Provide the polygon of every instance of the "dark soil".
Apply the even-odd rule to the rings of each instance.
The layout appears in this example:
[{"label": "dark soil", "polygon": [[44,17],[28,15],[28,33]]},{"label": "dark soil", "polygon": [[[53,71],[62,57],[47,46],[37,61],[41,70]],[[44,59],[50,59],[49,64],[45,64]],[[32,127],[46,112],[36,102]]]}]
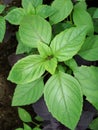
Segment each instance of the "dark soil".
[{"label": "dark soil", "polygon": [[[17,107],[12,107],[11,104],[14,91],[15,87],[16,86],[8,81],[7,80],[8,75],[11,68],[9,64],[8,59],[9,55],[11,55],[14,51],[15,53],[16,46],[16,42],[14,34],[15,31],[12,29],[15,29],[8,24],[7,27],[7,29],[5,37],[3,43],[0,44],[0,130],[15,130],[17,128],[22,126],[22,122],[20,120],[18,116],[17,109]],[[17,6],[19,2],[19,0],[17,0],[17,2],[14,1],[8,5],[11,6],[15,5]],[[8,4],[9,1],[11,2],[11,0],[8,1],[6,0],[0,0],[0,4],[1,3],[5,2],[5,4]]]},{"label": "dark soil", "polygon": [[13,51],[14,53],[15,46],[14,41],[13,43],[14,39],[12,41],[10,38],[10,42],[0,44],[0,130],[15,130],[15,128],[18,128],[16,127],[21,126],[21,121],[20,121],[17,113],[17,109],[16,107],[12,107],[11,104],[13,93],[15,86],[16,85],[11,84],[8,80],[7,82],[7,77],[10,70],[10,67],[8,61],[8,57]]},{"label": "dark soil", "polygon": [[[16,49],[17,42],[16,41],[15,36],[11,36],[7,42],[4,42],[0,44],[0,130],[15,130],[16,128],[23,127],[23,123],[20,119],[17,112],[17,107],[12,107],[11,104],[14,91],[15,87],[15,84],[13,84],[7,80],[8,75],[10,71],[11,67],[9,64],[8,57],[14,53]],[[35,113],[34,113],[31,105],[27,105],[29,106],[24,106],[25,109],[30,113],[32,117],[35,116]],[[6,41],[5,39],[4,41]],[[14,35],[14,32],[13,33]]]}]

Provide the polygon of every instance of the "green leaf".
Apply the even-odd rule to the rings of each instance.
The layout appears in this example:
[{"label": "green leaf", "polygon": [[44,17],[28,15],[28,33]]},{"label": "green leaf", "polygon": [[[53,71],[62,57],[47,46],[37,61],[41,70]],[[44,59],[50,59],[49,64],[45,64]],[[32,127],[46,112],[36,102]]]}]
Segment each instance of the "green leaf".
[{"label": "green leaf", "polygon": [[36,127],[34,128],[32,129],[34,130],[42,130],[40,128]]},{"label": "green leaf", "polygon": [[67,69],[67,67],[62,65],[63,64],[58,64],[57,66],[57,70],[58,70],[65,73]]},{"label": "green leaf", "polygon": [[32,122],[32,120],[31,116],[25,109],[18,107],[18,112],[20,119],[24,122]]},{"label": "green leaf", "polygon": [[0,18],[0,43],[1,43],[4,37],[5,32],[6,28],[6,24],[4,19],[1,15]]},{"label": "green leaf", "polygon": [[96,9],[96,7],[91,7],[87,9],[88,13],[91,15],[92,18]]},{"label": "green leaf", "polygon": [[44,43],[42,43],[42,42],[38,44],[38,50],[40,54],[43,58],[47,58],[47,56],[51,56],[52,55],[52,51],[50,47]]},{"label": "green leaf", "polygon": [[84,42],[85,37],[86,33],[86,28],[84,27],[73,27],[69,29],[67,29],[59,34],[55,36],[55,37],[52,41],[50,46],[52,50],[54,55],[58,60],[59,61],[65,61],[70,59],[79,51],[81,47]]},{"label": "green leaf", "polygon": [[15,25],[19,25],[25,14],[25,13],[24,9],[20,8],[16,8],[12,10],[5,16],[5,19],[10,23]]},{"label": "green leaf", "polygon": [[41,97],[43,93],[44,85],[42,78],[41,78],[39,79],[38,79],[30,83],[22,85],[17,85],[16,89],[15,90],[12,102],[12,106],[18,106],[27,105],[33,103],[34,103]]},{"label": "green leaf", "polygon": [[31,55],[29,56],[28,56],[20,60],[15,64],[10,72],[9,77],[8,75],[8,80],[9,80],[18,84],[24,84],[29,83],[41,77],[41,76],[45,71],[43,59],[42,60],[41,56],[37,55]]},{"label": "green leaf", "polygon": [[49,23],[50,22],[48,22],[41,17],[36,15],[30,16],[32,15],[27,15],[29,16],[24,16],[26,17],[22,20],[19,30],[19,34],[21,39],[24,44],[30,47],[34,48],[38,47],[36,46],[41,42],[45,42],[43,43],[49,44],[51,39],[51,27]]},{"label": "green leaf", "polygon": [[24,130],[32,130],[32,128],[28,125],[24,123],[23,122],[24,128]]},{"label": "green leaf", "polygon": [[80,85],[77,81],[76,79],[69,75],[62,72],[59,72],[51,77],[47,82],[45,86],[44,95],[45,101],[47,105],[49,112],[51,112],[54,117],[63,124],[72,130],[74,130],[79,120],[81,114],[82,108],[82,94]]},{"label": "green leaf", "polygon": [[71,12],[73,8],[73,4],[72,4],[71,0],[54,0],[51,6],[56,10],[54,14],[50,16],[50,20],[51,24],[55,24],[60,22],[61,20],[62,22],[65,18],[69,17],[68,16]]},{"label": "green leaf", "polygon": [[68,28],[74,27],[75,26],[71,23],[73,22],[67,21],[66,22],[62,23],[64,22],[61,22],[57,24],[56,23],[53,27],[54,33],[53,31],[54,35],[55,35],[59,34],[62,30],[63,31]]},{"label": "green leaf", "polygon": [[86,98],[91,104],[92,102],[92,106],[93,104],[97,110],[98,108],[98,67],[90,66],[91,67],[83,66],[82,67],[78,67],[77,70],[75,68],[74,74],[76,78],[77,78],[81,85],[83,92],[83,93],[86,97]]},{"label": "green leaf", "polygon": [[90,129],[93,130],[98,130],[98,118],[97,118],[93,120],[89,126]]},{"label": "green leaf", "polygon": [[57,59],[54,57],[49,56],[48,58],[47,56],[47,58],[44,65],[45,65],[45,68],[49,73],[54,74],[57,66]]},{"label": "green leaf", "polygon": [[0,4],[0,14],[4,11],[5,7],[5,5]]},{"label": "green leaf", "polygon": [[92,36],[87,38],[83,45],[78,54],[83,58],[87,60],[92,61],[98,60],[98,35],[94,35]]},{"label": "green leaf", "polygon": [[98,18],[98,8],[97,8],[94,13],[93,18]]},{"label": "green leaf", "polygon": [[66,66],[67,65],[70,69],[75,70],[75,67],[76,69],[78,65],[77,64],[74,58],[73,58],[69,60],[64,62]]},{"label": "green leaf", "polygon": [[34,119],[40,122],[44,121],[42,120],[44,119],[39,116],[36,116]]},{"label": "green leaf", "polygon": [[14,129],[17,130],[25,130],[22,128],[16,128],[18,129]]},{"label": "green leaf", "polygon": [[42,56],[44,60],[44,64],[45,68],[49,73],[54,74],[57,66],[57,59],[54,57],[53,56],[51,49],[49,46],[43,43],[40,43],[38,46],[38,50],[41,56]]},{"label": "green leaf", "polygon": [[84,0],[79,2],[74,6],[85,10],[87,9],[87,5],[85,1],[86,0]]},{"label": "green leaf", "polygon": [[28,5],[26,9],[25,8],[25,13],[28,14],[34,15],[35,14],[35,10],[34,6],[30,3],[28,3]]},{"label": "green leaf", "polygon": [[94,30],[97,34],[98,32],[98,19],[94,19]]},{"label": "green leaf", "polygon": [[90,15],[85,9],[81,8],[78,6],[74,6],[73,19],[74,22],[76,26],[81,26],[86,25],[88,34],[89,35],[94,33],[94,28],[92,19]]},{"label": "green leaf", "polygon": [[22,0],[22,4],[23,8],[27,9],[25,8],[27,8],[29,3],[33,5],[34,7],[38,7],[37,6],[42,4],[43,2],[43,0]]},{"label": "green leaf", "polygon": [[41,5],[37,7],[36,10],[36,14],[42,16],[40,17],[46,18],[52,15],[55,11],[56,10],[51,7],[52,6],[45,5]]},{"label": "green leaf", "polygon": [[24,44],[23,43],[20,38],[19,33],[17,31],[16,35],[18,43],[16,50],[16,54],[29,53],[30,52],[32,48],[29,47]]}]

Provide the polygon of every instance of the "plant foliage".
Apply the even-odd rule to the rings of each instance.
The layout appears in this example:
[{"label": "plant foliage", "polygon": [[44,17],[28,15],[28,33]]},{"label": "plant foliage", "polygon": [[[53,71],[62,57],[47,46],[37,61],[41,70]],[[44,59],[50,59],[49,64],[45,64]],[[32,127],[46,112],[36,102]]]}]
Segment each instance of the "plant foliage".
[{"label": "plant foliage", "polygon": [[[72,130],[75,130],[82,114],[84,97],[98,110],[98,68],[94,66],[85,66],[81,64],[83,66],[78,66],[76,56],[79,56],[84,59],[88,61],[94,61],[98,60],[98,32],[97,27],[98,23],[98,8],[92,9],[87,8],[87,4],[85,0],[78,0],[77,2],[69,0],[53,0],[50,5],[43,4],[43,0],[21,0],[22,7],[17,7],[9,11],[4,17],[0,15],[0,42],[2,42],[4,36],[5,30],[5,21],[6,19],[9,23],[19,27],[17,34],[17,39],[18,43],[16,53],[18,54],[25,53],[25,57],[18,61],[12,68],[9,74],[8,79],[12,82],[17,84],[14,94],[12,104],[14,106],[21,106],[31,104],[37,102],[43,95],[47,107],[52,116],[62,124]],[[31,116],[22,109],[20,107],[18,110],[20,118],[23,122],[28,122],[32,121]],[[31,130],[33,129],[25,123],[23,124],[25,130]],[[0,4],[0,13],[4,12],[4,6]],[[33,130],[41,130],[37,125]],[[22,130],[22,128],[18,128],[17,130]],[[89,127],[93,128],[93,124]]]}]

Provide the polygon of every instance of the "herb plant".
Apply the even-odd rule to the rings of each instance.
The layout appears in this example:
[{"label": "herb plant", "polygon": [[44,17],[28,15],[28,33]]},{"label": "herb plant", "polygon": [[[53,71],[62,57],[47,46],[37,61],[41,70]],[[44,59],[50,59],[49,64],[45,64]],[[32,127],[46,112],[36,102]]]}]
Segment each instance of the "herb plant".
[{"label": "herb plant", "polygon": [[97,83],[98,75],[98,67],[92,66],[78,66],[75,56],[79,55],[79,56],[88,61],[94,61],[98,60],[98,33],[96,29],[96,25],[94,21],[98,18],[98,8],[93,13],[87,7],[86,0],[78,0],[77,2],[73,2],[70,0],[53,0],[51,5],[44,5],[42,0],[22,0],[22,7],[17,7],[8,12],[8,13],[5,17],[6,20],[12,24],[19,25],[19,29],[17,33],[18,46],[17,47],[16,53],[19,54],[25,53],[25,57],[17,62],[12,68],[7,79],[17,84],[13,97],[12,106],[19,106],[31,104],[37,102],[44,94],[44,99],[48,108],[49,112],[61,123],[70,129],[75,130],[80,118],[82,112],[84,96],[85,96],[87,101],[89,101],[98,111],[98,87]]},{"label": "herb plant", "polygon": [[[42,130],[38,127],[41,125],[39,125],[33,121],[31,115],[24,109],[19,107],[18,109],[18,113],[20,118],[23,122],[23,127],[25,128],[18,128],[15,130]],[[36,125],[36,127],[32,129],[27,123],[31,123],[30,122]]]}]

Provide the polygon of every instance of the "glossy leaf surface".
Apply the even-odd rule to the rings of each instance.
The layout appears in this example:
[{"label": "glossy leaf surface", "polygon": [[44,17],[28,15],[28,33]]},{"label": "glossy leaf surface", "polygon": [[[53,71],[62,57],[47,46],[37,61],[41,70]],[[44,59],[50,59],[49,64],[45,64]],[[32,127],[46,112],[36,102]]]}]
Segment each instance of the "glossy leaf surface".
[{"label": "glossy leaf surface", "polygon": [[86,25],[88,34],[91,35],[89,34],[93,34],[94,30],[93,22],[91,17],[89,13],[84,9],[79,7],[79,6],[76,5],[74,8],[73,16],[73,20],[76,26]]},{"label": "glossy leaf surface", "polygon": [[47,82],[45,86],[45,88],[44,95],[45,99],[49,112],[51,112],[54,117],[63,124],[69,128],[73,130],[74,130],[79,120],[81,114],[82,108],[82,95],[80,87],[80,85],[76,79],[69,75],[62,72],[59,72],[51,77]]},{"label": "glossy leaf surface", "polygon": [[89,67],[85,66],[81,66],[83,67],[78,67],[77,70],[74,71],[74,74],[76,78],[77,78],[81,85],[83,93],[86,97],[87,100],[91,103],[92,103],[92,106],[93,104],[95,108],[98,109],[98,68],[93,66]]},{"label": "glossy leaf surface", "polygon": [[20,8],[16,8],[12,10],[5,16],[5,19],[10,23],[15,25],[19,25],[25,14],[24,9]]},{"label": "glossy leaf surface", "polygon": [[[45,64],[43,65],[45,65],[45,69],[51,74],[54,74],[57,66],[57,60],[54,56],[53,58],[47,57],[47,60],[45,60]],[[49,58],[49,59],[48,60],[48,58]]]},{"label": "glossy leaf surface", "polygon": [[29,83],[39,78],[45,71],[45,69],[43,63],[43,59],[38,55],[32,55],[28,56],[22,59],[15,64],[10,72],[8,79],[9,80],[18,84],[24,84]]},{"label": "glossy leaf surface", "polygon": [[52,15],[55,11],[56,10],[51,7],[52,6],[45,5],[41,5],[39,6],[38,6],[36,10],[36,14],[42,16],[44,18],[46,18]]},{"label": "glossy leaf surface", "polygon": [[21,39],[23,43],[30,47],[34,48],[38,47],[36,46],[41,42],[45,42],[43,43],[49,44],[51,39],[51,27],[49,23],[50,22],[48,22],[41,17],[36,15],[30,16],[32,15],[27,15],[29,16],[24,16],[26,17],[22,20],[19,30],[20,39]]},{"label": "glossy leaf surface", "polygon": [[84,42],[86,33],[85,27],[73,27],[69,29],[67,29],[59,34],[55,36],[55,37],[52,41],[50,46],[52,50],[54,55],[58,60],[59,61],[65,61],[70,59],[79,51],[81,47]]},{"label": "glossy leaf surface", "polygon": [[43,43],[39,43],[38,46],[38,50],[40,54],[43,58],[47,58],[47,56],[52,56],[52,50],[51,49],[47,44]]},{"label": "glossy leaf surface", "polygon": [[44,60],[44,64],[45,68],[49,73],[54,74],[55,71],[57,66],[57,59],[54,57],[53,56],[52,52],[50,47],[43,43],[41,43],[38,45],[38,49],[40,54],[43,58]]},{"label": "glossy leaf surface", "polygon": [[98,60],[98,35],[94,35],[92,36],[87,38],[84,43],[78,54],[83,58],[90,61],[94,61]]},{"label": "glossy leaf surface", "polygon": [[72,4],[71,0],[54,0],[51,6],[56,10],[55,12],[51,17],[50,15],[50,20],[51,24],[55,24],[65,19],[71,12],[73,8],[73,4]]},{"label": "glossy leaf surface", "polygon": [[12,104],[12,106],[18,106],[27,105],[33,103],[34,103],[41,97],[43,93],[44,85],[42,78],[39,79],[34,81],[30,83],[22,85],[17,85],[17,86],[14,93]]}]

